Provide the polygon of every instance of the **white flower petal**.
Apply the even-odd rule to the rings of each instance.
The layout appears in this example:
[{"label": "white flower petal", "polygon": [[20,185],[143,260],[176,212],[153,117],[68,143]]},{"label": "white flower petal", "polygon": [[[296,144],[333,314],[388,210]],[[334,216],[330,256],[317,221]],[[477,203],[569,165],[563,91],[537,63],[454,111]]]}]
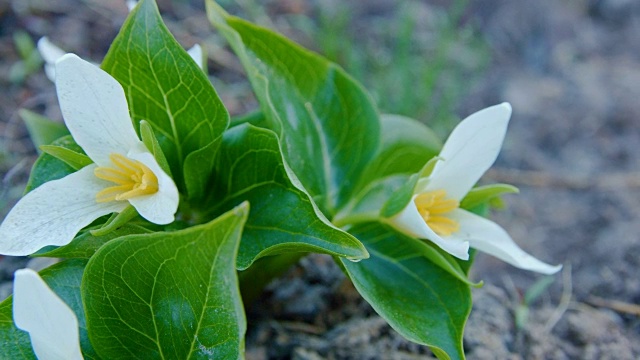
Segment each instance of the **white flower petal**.
[{"label": "white flower petal", "polygon": [[99,68],[73,54],[65,54],[56,64],[56,87],[62,113],[66,124],[74,139],[94,162],[100,166],[110,166],[109,154],[118,153],[124,155],[139,142],[130,117],[127,103],[122,86],[111,76]]},{"label": "white flower petal", "polygon": [[119,202],[97,203],[95,197],[97,192],[110,185],[94,176],[95,165],[90,165],[61,179],[49,181],[25,195],[13,208],[0,226],[0,254],[16,256],[29,255],[47,245],[55,245],[59,246],[68,244],[81,229],[99,217],[114,212],[121,212],[127,205],[126,201]]},{"label": "white flower petal", "polygon": [[41,56],[45,62],[45,72],[50,81],[55,81],[55,62],[64,55],[67,53],[49,41],[48,37],[43,37],[39,39],[37,44],[37,48]]},{"label": "white flower petal", "polygon": [[194,46],[187,50],[187,52],[200,68],[204,69],[204,65],[203,52],[201,47],[199,44],[195,44]]},{"label": "white flower petal", "polygon": [[431,175],[428,183],[424,189],[419,189],[420,192],[444,189],[447,193],[447,197],[456,200],[461,200],[495,161],[502,145],[511,113],[511,107],[507,102],[502,104],[490,107],[477,112],[464,119],[453,131],[445,143],[439,157],[444,159],[437,163]]},{"label": "white flower petal", "polygon": [[139,142],[136,147],[127,154],[129,158],[139,161],[148,167],[156,176],[158,180],[159,190],[154,194],[136,197],[128,200],[136,209],[142,217],[151,222],[162,225],[170,223],[174,221],[179,202],[179,196],[177,188],[173,180],[162,170],[152,154],[148,151],[143,143]]},{"label": "white flower petal", "polygon": [[125,3],[130,13],[133,9],[134,9],[138,2],[137,0],[126,0]]},{"label": "white flower petal", "polygon": [[419,213],[417,208],[414,203],[415,195],[409,204],[403,210],[393,217],[387,220],[389,223],[402,232],[410,236],[431,241],[450,254],[464,260],[468,260],[469,256],[468,252],[470,244],[466,241],[461,241],[457,239],[444,239],[431,230]]},{"label": "white flower petal", "polygon": [[58,297],[47,285],[36,272],[30,269],[22,269],[15,272],[13,307],[13,315],[16,326],[20,329],[29,332],[33,349],[39,360],[66,360],[83,359],[80,348],[78,322],[74,311]]},{"label": "white flower petal", "polygon": [[496,257],[516,267],[545,274],[551,274],[555,273],[561,269],[562,265],[553,266],[543,262],[528,254],[515,243],[505,230],[495,223],[487,219],[464,210],[458,209],[451,213],[450,218],[459,222],[460,227],[459,231],[452,235],[461,240],[469,240],[471,247]]}]

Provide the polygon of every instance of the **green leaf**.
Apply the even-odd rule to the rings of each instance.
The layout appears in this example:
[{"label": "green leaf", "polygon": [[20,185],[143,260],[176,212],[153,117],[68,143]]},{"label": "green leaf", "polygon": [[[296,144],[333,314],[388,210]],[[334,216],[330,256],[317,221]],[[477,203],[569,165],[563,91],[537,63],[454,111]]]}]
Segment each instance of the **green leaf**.
[{"label": "green leaf", "polygon": [[13,307],[12,296],[0,303],[0,345],[0,359],[11,359],[15,360],[24,359],[37,360],[32,349],[30,339],[28,333],[18,329],[13,322],[12,307]]},{"label": "green leaf", "polygon": [[93,163],[93,162],[87,155],[69,149],[61,146],[51,145],[43,145],[40,147],[43,152],[48,154],[64,162],[75,170],[79,170],[84,167]]},{"label": "green leaf", "polygon": [[[339,224],[377,220],[381,211],[389,199],[394,196],[393,204],[385,210],[385,214],[397,212],[396,207],[400,210],[407,204],[420,177],[424,176],[423,166],[437,155],[442,145],[434,132],[423,124],[410,118],[398,115],[382,114],[381,119],[381,145],[361,181],[362,190],[334,217],[334,223]],[[409,174],[418,173],[422,174],[409,179]],[[394,193],[403,187],[400,193]]]},{"label": "green leaf", "polygon": [[82,286],[82,293],[87,311],[87,322],[94,348],[104,358],[186,359],[196,358],[234,359],[240,357],[244,349],[245,318],[239,292],[235,262],[243,225],[248,213],[248,204],[245,203],[209,223],[170,233],[164,232],[122,237],[106,244],[89,260]]},{"label": "green leaf", "polygon": [[442,146],[441,142],[435,133],[425,125],[413,119],[399,115],[383,114],[381,118],[381,146],[366,172],[368,179],[375,179],[396,174],[412,174],[420,171],[424,164],[433,157],[437,156]]},{"label": "green leaf", "polygon": [[393,192],[382,208],[381,213],[381,217],[389,218],[395,215],[405,208],[412,198],[419,183],[419,181],[429,176],[439,158],[434,157],[425,164],[420,171],[414,174],[404,183]]},{"label": "green leaf", "polygon": [[233,128],[225,132],[222,147],[216,165],[217,179],[215,188],[212,192],[216,198],[214,202],[219,203],[222,209],[228,209],[243,201],[250,201],[252,209],[244,229],[237,265],[239,269],[245,269],[260,257],[288,252],[317,252],[357,259],[366,258],[368,255],[362,244],[354,237],[332,225],[319,210],[300,184],[293,180],[282,157],[277,137],[272,131],[245,124]]},{"label": "green leaf", "polygon": [[247,123],[259,127],[268,128],[267,122],[263,112],[259,110],[243,115],[235,116],[231,118],[230,123],[230,127],[241,125]]},{"label": "green leaf", "polygon": [[519,191],[517,187],[506,184],[494,184],[490,185],[476,187],[469,191],[460,203],[460,207],[466,209],[473,209],[494,199],[502,195],[512,193],[518,193]]},{"label": "green leaf", "polygon": [[70,134],[68,130],[64,124],[52,120],[26,109],[20,109],[19,114],[24,121],[32,141],[38,152],[41,145],[49,145],[57,139],[63,136]]},{"label": "green leaf", "polygon": [[370,183],[341,210],[332,220],[335,225],[341,227],[358,223],[375,221],[379,220],[381,209],[394,193],[398,189],[408,182],[409,177],[405,175],[393,175],[377,179]]},{"label": "green leaf", "polygon": [[121,227],[126,224],[139,215],[136,209],[132,205],[128,205],[126,208],[118,213],[113,213],[105,223],[99,228],[90,230],[92,236],[101,236],[106,235]]},{"label": "green leaf", "polygon": [[[136,234],[142,234],[154,232],[152,230],[137,224],[127,224],[106,234],[98,236],[92,235],[90,229],[75,237],[72,242],[64,246],[56,248],[52,250],[40,253],[32,254],[33,257],[47,257],[70,258],[77,258],[88,259],[92,257],[99,248],[110,241],[127,235]],[[96,229],[100,229],[99,225]]]},{"label": "green leaf", "polygon": [[145,120],[140,120],[140,127],[141,139],[147,148],[152,153],[162,170],[170,176],[171,176],[171,172],[170,167],[163,152],[161,147],[149,122]]},{"label": "green leaf", "polygon": [[101,67],[121,83],[126,93],[130,111],[135,123],[146,120],[152,128],[171,168],[171,172],[181,193],[191,200],[197,200],[203,196],[213,168],[215,155],[223,132],[228,126],[229,116],[206,75],[168,31],[153,0],[142,0],[131,13],[112,45]]},{"label": "green leaf", "polygon": [[420,174],[417,173],[412,175],[409,179],[393,192],[384,205],[381,210],[381,216],[384,217],[389,218],[403,210],[412,199],[414,192],[420,178]]},{"label": "green leaf", "polygon": [[325,214],[332,215],[347,202],[354,193],[358,182],[379,145],[380,128],[377,111],[365,90],[338,66],[273,32],[229,15],[212,0],[206,0],[207,12],[210,20],[227,39],[243,64],[270,128],[276,132],[282,143],[282,150],[288,164]]},{"label": "green leaf", "polygon": [[[46,182],[62,178],[69,174],[75,172],[75,169],[63,161],[43,152],[38,158],[34,164],[31,171],[29,180],[26,187],[25,194]],[[73,151],[77,153],[83,153],[82,148],[76,144],[72,137],[69,135],[61,138],[53,142],[52,145],[62,147]]]},{"label": "green leaf", "polygon": [[[40,275],[47,284],[74,312],[78,318],[81,349],[85,359],[99,359],[90,342],[88,336],[83,305],[80,292],[80,285],[87,261],[75,259],[65,261],[55,264],[40,272]],[[12,316],[12,296],[0,304],[0,347],[0,359],[36,359],[31,349],[31,345],[28,333],[20,330],[15,327]]]},{"label": "green leaf", "polygon": [[462,343],[463,330],[472,305],[470,289],[468,285],[458,280],[435,264],[423,257],[415,240],[390,231],[379,224],[373,223],[352,228],[351,232],[363,242],[371,254],[370,258],[356,263],[340,258],[341,264],[359,292],[372,306],[396,331],[411,341],[429,346],[440,359],[464,359]]}]

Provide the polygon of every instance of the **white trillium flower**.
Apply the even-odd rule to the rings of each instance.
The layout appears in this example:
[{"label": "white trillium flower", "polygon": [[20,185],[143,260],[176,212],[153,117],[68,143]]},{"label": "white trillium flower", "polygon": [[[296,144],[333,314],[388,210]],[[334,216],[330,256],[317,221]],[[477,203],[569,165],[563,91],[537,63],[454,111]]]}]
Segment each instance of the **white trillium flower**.
[{"label": "white trillium flower", "polygon": [[485,218],[459,208],[460,202],[495,161],[502,145],[512,110],[507,102],[477,112],[464,119],[453,131],[446,142],[431,173],[418,181],[412,200],[403,210],[387,221],[397,229],[414,237],[428,239],[452,255],[467,261],[469,257],[468,251],[471,247],[494,256],[516,267],[545,274],[552,274],[560,270],[562,266],[552,266],[537,259],[523,251],[499,225]]},{"label": "white trillium flower", "polygon": [[61,179],[47,182],[25,195],[10,212],[0,226],[0,254],[11,255],[28,255],[47,245],[67,245],[77,232],[99,217],[115,212],[121,212],[131,204],[144,219],[156,224],[167,224],[173,222],[180,198],[175,183],[161,168],[154,157],[139,139],[133,127],[124,91],[121,85],[106,72],[72,54],[66,54],[56,64],[56,87],[61,109],[65,122],[75,141],[95,163]]},{"label": "white trillium flower", "polygon": [[[67,53],[63,50],[54,44],[45,36],[45,37],[40,38],[37,44],[37,48],[45,63],[44,67],[46,76],[50,81],[55,82],[56,75],[55,74],[55,62]],[[196,44],[186,51],[201,69],[204,69],[206,64],[200,44]],[[93,64],[97,66],[99,64],[93,63]]]},{"label": "white trillium flower", "polygon": [[22,269],[15,272],[14,281],[13,304],[13,316],[16,327],[29,333],[33,350],[39,360],[70,360],[83,359],[81,352],[79,338],[79,327],[75,312],[57,296],[40,277],[37,272],[30,269]]}]

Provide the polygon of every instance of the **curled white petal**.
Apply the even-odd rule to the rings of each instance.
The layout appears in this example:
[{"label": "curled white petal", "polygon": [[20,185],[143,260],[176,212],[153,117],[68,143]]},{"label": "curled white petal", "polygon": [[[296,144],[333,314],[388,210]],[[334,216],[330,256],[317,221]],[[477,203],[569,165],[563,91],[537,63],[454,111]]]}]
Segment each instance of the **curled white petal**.
[{"label": "curled white petal", "polygon": [[203,56],[203,52],[201,47],[199,44],[195,44],[194,46],[187,50],[187,52],[200,68],[205,69],[205,65]]},{"label": "curled white petal", "polygon": [[96,193],[110,185],[94,176],[95,165],[90,165],[61,179],[47,182],[25,195],[11,210],[0,226],[0,254],[16,256],[22,256],[31,254],[44,246],[53,245],[59,246],[69,244],[78,231],[99,217],[114,212],[120,212],[127,206],[127,202],[96,203]]},{"label": "curled white petal", "polygon": [[488,254],[519,268],[545,274],[554,274],[562,268],[562,265],[555,266],[543,262],[530,255],[520,248],[512,239],[505,230],[495,223],[487,219],[464,210],[459,209],[452,212],[450,218],[457,221],[460,226],[459,231],[451,236],[463,240],[469,241],[471,247]]},{"label": "curled white petal", "polygon": [[124,91],[121,85],[111,76],[96,66],[79,58],[74,54],[66,54],[56,62],[56,87],[63,117],[74,139],[94,162],[100,166],[110,166],[109,155],[113,153],[124,155],[131,149],[135,147],[139,141],[132,124]]},{"label": "curled white petal", "polygon": [[80,348],[79,338],[78,321],[72,309],[63,302],[47,285],[36,272],[30,269],[22,269],[15,272],[13,307],[13,315],[16,327],[29,333],[33,349],[39,360],[68,360],[83,359]]},{"label": "curled white petal", "polygon": [[439,156],[444,160],[438,162],[433,170],[425,187],[417,190],[421,192],[444,189],[447,193],[447,197],[456,200],[461,200],[481,177],[494,163],[502,146],[511,113],[511,106],[507,103],[503,103],[479,111],[464,119],[453,131],[445,143]]},{"label": "curled white petal", "polygon": [[41,56],[45,62],[45,72],[50,81],[55,81],[55,64],[57,60],[67,53],[49,41],[48,37],[43,37],[39,39],[37,44],[37,48]]},{"label": "curled white petal", "polygon": [[179,202],[179,194],[176,186],[173,180],[161,168],[152,154],[148,151],[143,143],[139,142],[137,146],[128,153],[127,156],[142,163],[150,169],[156,176],[158,180],[158,191],[154,194],[139,196],[128,200],[136,209],[141,216],[151,222],[162,225],[170,223],[174,221]]},{"label": "curled white petal", "polygon": [[443,238],[436,234],[426,223],[420,214],[414,202],[415,196],[408,205],[400,212],[388,220],[391,225],[402,232],[410,236],[422,239],[426,239],[431,241],[450,254],[463,260],[468,260],[469,256],[468,252],[469,248],[469,242],[455,238]]}]

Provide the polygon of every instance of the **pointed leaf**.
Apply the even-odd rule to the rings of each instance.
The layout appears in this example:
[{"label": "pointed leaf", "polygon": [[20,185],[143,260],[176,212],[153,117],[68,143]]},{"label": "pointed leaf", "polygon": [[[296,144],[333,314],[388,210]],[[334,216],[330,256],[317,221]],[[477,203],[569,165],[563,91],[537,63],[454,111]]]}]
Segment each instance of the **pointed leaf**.
[{"label": "pointed leaf", "polygon": [[151,152],[161,168],[166,173],[171,177],[171,172],[170,167],[155,134],[151,125],[145,120],[140,120],[140,127],[141,139],[147,148]]},{"label": "pointed leaf", "polygon": [[52,120],[26,109],[20,109],[19,114],[24,121],[32,141],[37,149],[42,145],[48,145],[62,136],[69,135],[69,131],[64,124]]},{"label": "pointed leaf", "polygon": [[393,328],[409,340],[429,346],[440,359],[464,359],[462,344],[463,329],[471,309],[471,296],[469,286],[458,280],[422,256],[414,240],[393,232],[378,224],[372,223],[354,228],[350,231],[364,243],[371,255],[369,259],[357,262],[340,259],[342,265],[358,291]]},{"label": "pointed leaf", "polygon": [[79,170],[84,167],[93,163],[93,161],[87,156],[83,154],[69,149],[61,146],[51,145],[43,145],[40,147],[43,152],[48,154],[64,162],[76,170]]},{"label": "pointed leaf", "polygon": [[[25,192],[25,194],[46,182],[62,178],[72,173],[76,170],[65,162],[53,156],[46,153],[42,153],[35,162],[32,168]],[[54,141],[51,145],[62,147],[77,153],[83,153],[82,149],[74,141],[72,137],[69,135]]]},{"label": "pointed leaf", "polygon": [[389,196],[387,201],[382,208],[380,213],[382,217],[389,218],[401,212],[411,200],[422,180],[429,175],[439,160],[439,158],[435,157],[429,160],[418,172],[410,176],[407,181],[400,186]]},{"label": "pointed leaf", "polygon": [[282,148],[286,161],[321,209],[329,216],[346,203],[355,190],[358,180],[377,148],[380,129],[377,111],[365,90],[339,67],[283,37],[270,31],[229,15],[212,0],[206,2],[209,19],[227,39],[243,63],[270,128],[275,131],[282,142]]},{"label": "pointed leaf", "polygon": [[466,209],[473,209],[498,197],[504,194],[516,193],[520,192],[517,187],[507,184],[490,184],[492,185],[481,186],[471,189],[462,200],[459,207]]},{"label": "pointed leaf", "polygon": [[252,209],[244,229],[237,265],[239,269],[245,269],[260,257],[288,252],[317,252],[357,259],[367,257],[366,250],[357,239],[332,225],[319,211],[308,194],[290,176],[282,157],[277,138],[272,131],[245,124],[233,128],[225,132],[221,151],[216,166],[217,176],[216,189],[210,192],[216,196],[215,202],[221,204],[221,209],[228,209],[243,201],[250,201]]},{"label": "pointed leaf", "polygon": [[121,83],[125,90],[130,112],[136,124],[142,119],[149,122],[167,159],[179,189],[191,199],[198,199],[202,197],[213,167],[214,158],[223,132],[228,125],[229,117],[227,112],[205,74],[170,33],[164,24],[154,0],[142,0],[133,10],[112,45],[101,66]]},{"label": "pointed leaf", "polygon": [[248,204],[245,203],[209,223],[170,233],[160,232],[151,234],[126,236],[107,243],[89,260],[82,286],[82,293],[87,311],[87,322],[94,348],[104,358],[184,359],[189,358],[207,358],[224,359],[239,358],[244,349],[245,318],[239,292],[235,262],[243,225],[248,213]]}]

